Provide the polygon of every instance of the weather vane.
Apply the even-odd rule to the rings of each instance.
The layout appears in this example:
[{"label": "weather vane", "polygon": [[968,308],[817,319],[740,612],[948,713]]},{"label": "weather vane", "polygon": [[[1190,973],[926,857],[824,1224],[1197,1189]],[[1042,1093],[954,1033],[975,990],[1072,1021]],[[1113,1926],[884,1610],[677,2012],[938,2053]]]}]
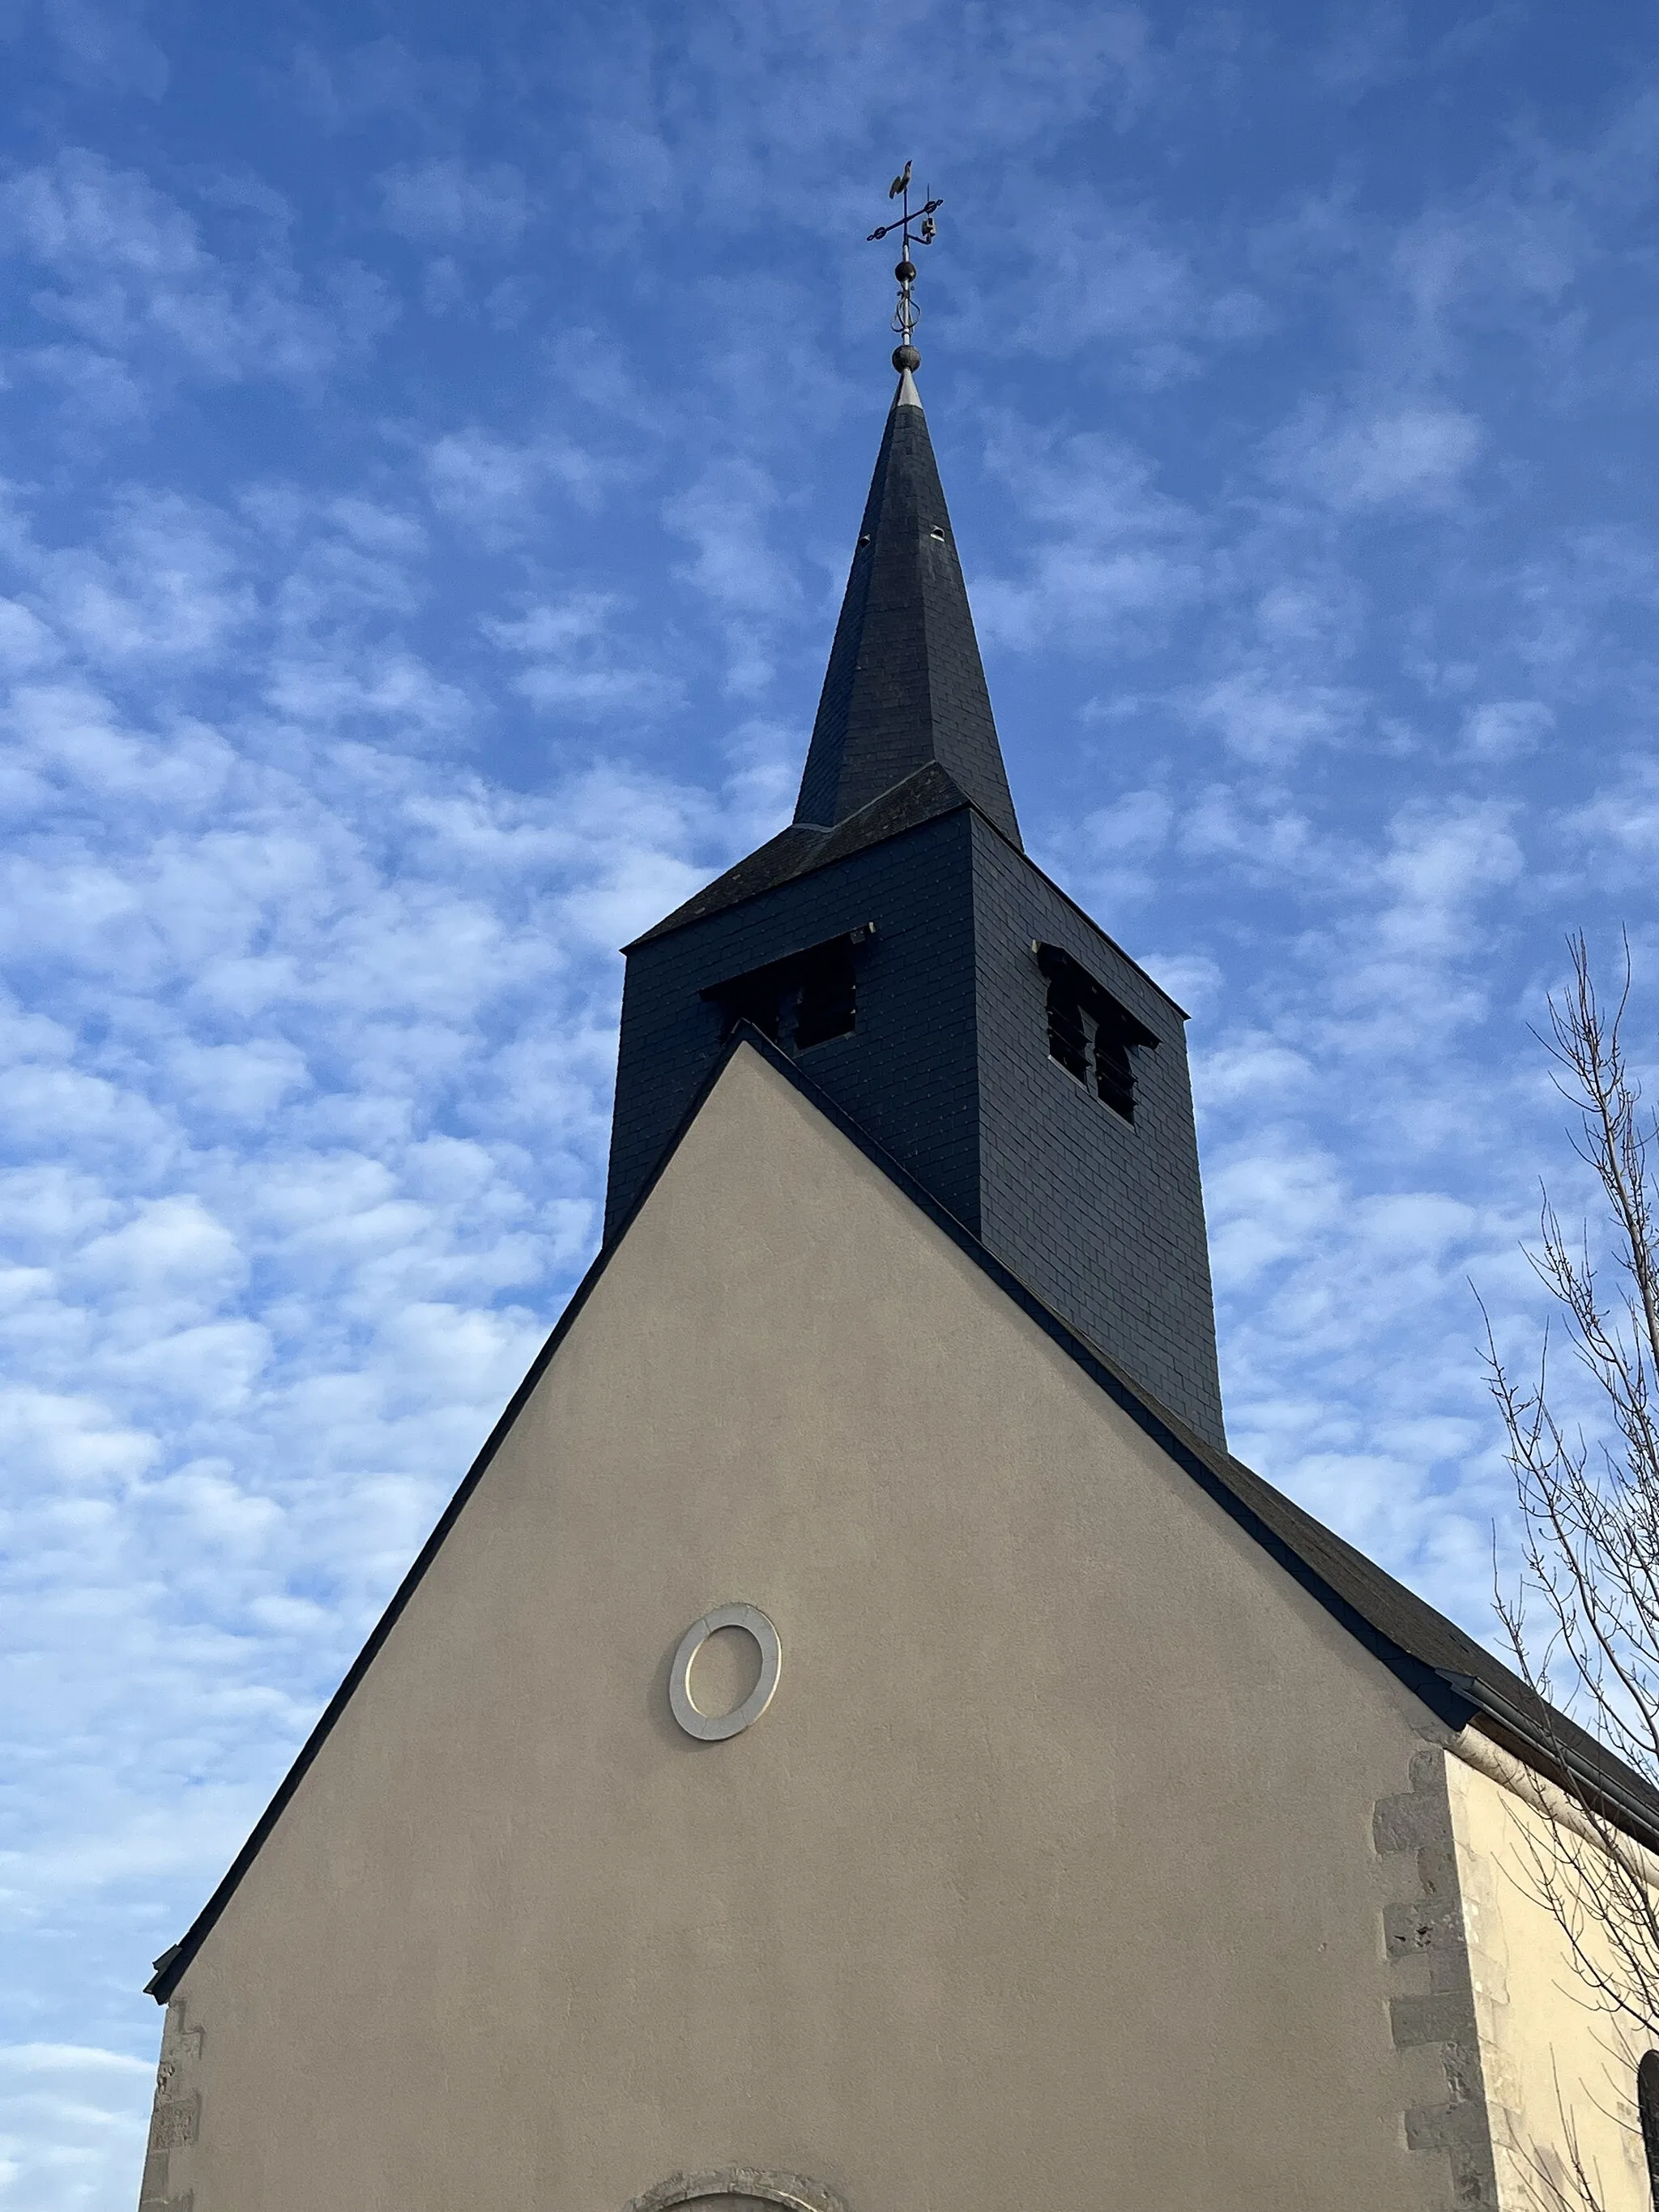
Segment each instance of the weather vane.
[{"label": "weather vane", "polygon": [[879,227],[868,234],[867,243],[883,240],[896,228],[902,232],[902,254],[894,272],[899,286],[898,299],[892,325],[901,342],[891,355],[895,369],[913,372],[921,366],[921,356],[912,339],[918,316],[911,292],[917,272],[912,256],[912,224],[916,224],[915,242],[924,246],[933,243],[936,235],[935,212],[943,204],[941,198],[930,198],[921,208],[913,211],[908,204],[914,164],[908,160],[902,172],[890,186],[889,199],[902,199],[903,211],[900,219]]}]

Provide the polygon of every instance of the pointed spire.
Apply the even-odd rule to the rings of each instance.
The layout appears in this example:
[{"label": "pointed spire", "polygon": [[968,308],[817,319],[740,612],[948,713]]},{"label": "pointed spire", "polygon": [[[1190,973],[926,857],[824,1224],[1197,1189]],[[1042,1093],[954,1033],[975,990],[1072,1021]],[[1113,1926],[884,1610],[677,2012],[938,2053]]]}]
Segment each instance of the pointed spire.
[{"label": "pointed spire", "polygon": [[938,762],[968,799],[1018,847],[1020,840],[954,539],[925,417],[909,366],[904,366],[880,448],[838,623],[794,817],[798,823],[832,827],[929,763]]}]

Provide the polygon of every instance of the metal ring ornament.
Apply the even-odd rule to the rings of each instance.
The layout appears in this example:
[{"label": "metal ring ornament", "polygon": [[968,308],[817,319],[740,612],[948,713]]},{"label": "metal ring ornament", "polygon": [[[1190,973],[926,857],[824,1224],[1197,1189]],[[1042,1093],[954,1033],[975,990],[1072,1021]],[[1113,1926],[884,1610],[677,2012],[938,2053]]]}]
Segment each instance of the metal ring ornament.
[{"label": "metal ring ornament", "polygon": [[[692,1624],[682,1638],[673,1657],[669,1674],[669,1699],[673,1718],[684,1732],[701,1741],[721,1741],[734,1736],[752,1725],[766,1710],[777,1689],[782,1654],[777,1629],[765,1613],[753,1605],[735,1603],[714,1608]],[[726,1627],[745,1631],[757,1644],[762,1657],[759,1676],[750,1693],[732,1712],[719,1716],[706,1716],[695,1706],[690,1692],[690,1672],[697,1653],[710,1636]]]}]

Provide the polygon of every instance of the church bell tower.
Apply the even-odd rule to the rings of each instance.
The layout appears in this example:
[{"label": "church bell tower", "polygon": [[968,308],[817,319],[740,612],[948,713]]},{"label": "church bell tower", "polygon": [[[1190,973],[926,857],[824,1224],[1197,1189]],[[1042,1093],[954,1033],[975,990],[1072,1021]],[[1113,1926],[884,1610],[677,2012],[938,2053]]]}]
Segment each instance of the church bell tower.
[{"label": "church bell tower", "polygon": [[[758,1031],[1072,1329],[1206,1442],[1224,1442],[1212,1295],[1182,1008],[1025,854],[1005,768],[954,537],[914,371],[920,362],[905,319],[894,359],[901,374],[876,459],[792,823],[629,946],[605,1223],[607,1243],[620,1234],[739,1026]],[[899,266],[902,316],[915,270],[908,250]]]}]

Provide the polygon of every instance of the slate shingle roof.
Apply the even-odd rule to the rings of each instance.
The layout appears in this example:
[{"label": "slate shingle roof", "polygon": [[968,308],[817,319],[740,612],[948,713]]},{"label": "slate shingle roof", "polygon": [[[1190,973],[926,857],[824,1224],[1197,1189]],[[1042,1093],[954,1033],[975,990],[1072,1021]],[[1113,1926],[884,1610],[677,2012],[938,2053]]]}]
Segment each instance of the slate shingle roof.
[{"label": "slate shingle roof", "polygon": [[643,945],[969,804],[967,797],[938,762],[930,762],[830,829],[793,823],[708,884],[623,949],[627,953]]},{"label": "slate shingle roof", "polygon": [[887,418],[830,659],[795,815],[795,823],[826,828],[839,824],[930,762],[939,763],[966,797],[1017,847],[1020,840],[955,542],[923,410],[902,386]]}]

